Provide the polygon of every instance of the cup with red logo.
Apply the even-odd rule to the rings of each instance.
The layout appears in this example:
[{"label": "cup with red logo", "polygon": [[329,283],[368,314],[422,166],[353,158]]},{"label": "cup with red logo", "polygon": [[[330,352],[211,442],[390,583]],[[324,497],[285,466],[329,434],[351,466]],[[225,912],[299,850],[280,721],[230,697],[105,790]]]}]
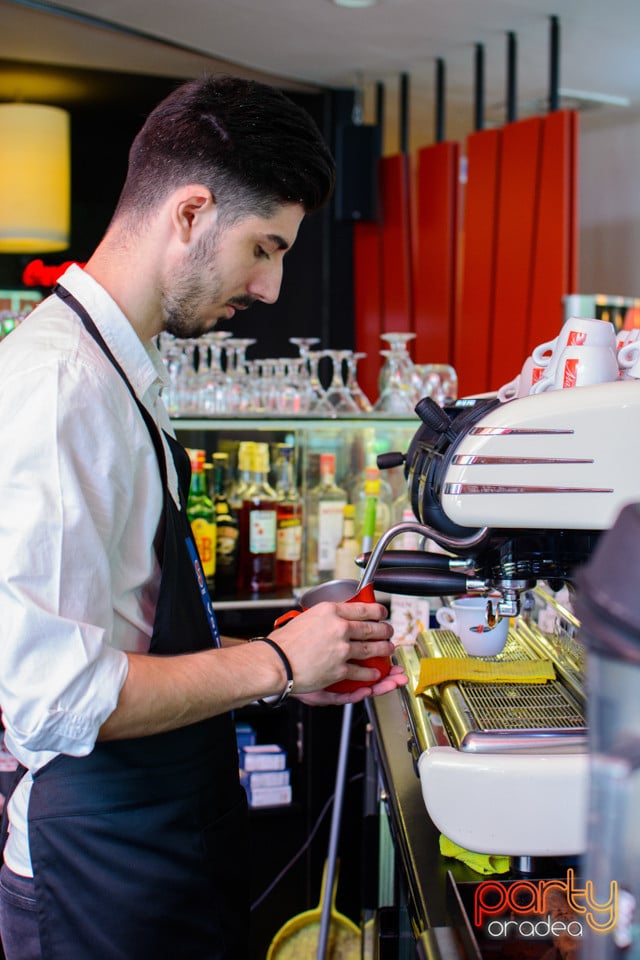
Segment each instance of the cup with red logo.
[{"label": "cup with red logo", "polygon": [[448,629],[455,633],[467,653],[472,656],[494,656],[502,652],[508,639],[509,619],[495,616],[493,607],[496,597],[470,596],[454,598],[450,605],[436,609],[435,617],[441,629]]},{"label": "cup with red logo", "polygon": [[[536,393],[552,388],[556,378],[556,370],[563,352],[568,348],[585,346],[594,347],[608,347],[615,352],[616,346],[616,337],[615,330],[610,321],[597,319],[571,317],[564,323],[558,336],[552,340],[539,344],[532,352],[533,361],[536,365],[544,368],[544,373],[531,392]],[[544,386],[540,385],[542,381],[548,381]]]},{"label": "cup with red logo", "polygon": [[583,345],[566,347],[561,354],[556,367],[553,379],[543,378],[534,388],[534,393],[540,393],[546,390],[557,390],[619,380],[618,358],[612,347]]},{"label": "cup with red logo", "polygon": [[519,374],[511,381],[501,386],[497,393],[498,400],[503,403],[529,395],[533,386],[544,374],[545,368],[536,364],[530,354],[525,361]]},{"label": "cup with red logo", "polygon": [[618,352],[625,346],[630,343],[635,342],[640,336],[640,327],[635,327],[630,329],[617,331],[616,340],[616,348]]},{"label": "cup with red logo", "polygon": [[[640,339],[636,338],[628,341],[618,351],[618,362],[623,379],[640,379]],[[635,330],[628,332],[635,333]]]}]

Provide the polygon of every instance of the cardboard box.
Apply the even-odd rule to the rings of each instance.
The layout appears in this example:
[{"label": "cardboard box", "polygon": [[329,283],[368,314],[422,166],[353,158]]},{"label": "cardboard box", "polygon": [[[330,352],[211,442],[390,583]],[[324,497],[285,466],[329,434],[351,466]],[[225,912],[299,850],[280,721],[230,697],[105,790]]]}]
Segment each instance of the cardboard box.
[{"label": "cardboard box", "polygon": [[292,789],[290,785],[289,786],[257,788],[247,791],[247,795],[249,806],[254,807],[276,806],[287,805],[291,803],[292,797]]},{"label": "cardboard box", "polygon": [[240,768],[246,771],[263,770],[284,770],[287,766],[285,750],[281,747],[275,744],[262,744],[260,745],[249,745],[240,749]]},{"label": "cardboard box", "polygon": [[240,781],[247,791],[257,789],[287,786],[290,784],[290,771],[288,768],[283,770],[259,770],[249,771],[240,769]]},{"label": "cardboard box", "polygon": [[256,732],[250,724],[244,723],[237,723],[235,726],[237,742],[239,749],[243,747],[256,744]]}]

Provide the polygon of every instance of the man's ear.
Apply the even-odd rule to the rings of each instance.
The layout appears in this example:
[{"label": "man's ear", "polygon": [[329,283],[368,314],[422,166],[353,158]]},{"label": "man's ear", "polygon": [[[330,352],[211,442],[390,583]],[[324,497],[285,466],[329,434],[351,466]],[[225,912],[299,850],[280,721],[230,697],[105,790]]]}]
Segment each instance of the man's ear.
[{"label": "man's ear", "polygon": [[191,184],[181,188],[172,195],[171,208],[172,222],[180,240],[185,243],[190,241],[195,233],[199,233],[205,228],[209,227],[213,218],[217,217],[217,207],[210,190],[201,184]]}]

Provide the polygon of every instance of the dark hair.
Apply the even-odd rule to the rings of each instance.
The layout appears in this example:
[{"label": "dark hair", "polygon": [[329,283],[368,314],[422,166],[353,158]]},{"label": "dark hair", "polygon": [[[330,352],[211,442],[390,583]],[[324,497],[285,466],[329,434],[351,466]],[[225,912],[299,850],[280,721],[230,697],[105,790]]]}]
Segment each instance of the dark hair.
[{"label": "dark hair", "polygon": [[307,213],[320,208],[332,192],[335,174],[334,162],[317,126],[309,114],[277,89],[254,81],[228,76],[211,76],[182,84],[154,108],[131,145],[127,177],[115,214],[148,211],[164,199],[171,190],[190,182],[202,183],[210,189],[224,219],[235,219],[251,213],[268,216],[279,203],[301,203]]}]

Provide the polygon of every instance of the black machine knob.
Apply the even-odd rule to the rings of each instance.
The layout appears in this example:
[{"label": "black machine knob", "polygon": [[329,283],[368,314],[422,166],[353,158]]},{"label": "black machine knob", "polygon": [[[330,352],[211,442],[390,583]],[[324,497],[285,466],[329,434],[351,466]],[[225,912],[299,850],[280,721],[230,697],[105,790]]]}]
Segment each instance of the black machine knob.
[{"label": "black machine knob", "polygon": [[424,397],[419,400],[415,408],[415,411],[423,422],[437,432],[444,432],[450,427],[451,423],[450,418],[442,408],[434,401],[432,397]]},{"label": "black machine knob", "polygon": [[403,465],[406,461],[406,454],[397,451],[379,454],[376,459],[378,468],[382,470],[391,468]]}]

